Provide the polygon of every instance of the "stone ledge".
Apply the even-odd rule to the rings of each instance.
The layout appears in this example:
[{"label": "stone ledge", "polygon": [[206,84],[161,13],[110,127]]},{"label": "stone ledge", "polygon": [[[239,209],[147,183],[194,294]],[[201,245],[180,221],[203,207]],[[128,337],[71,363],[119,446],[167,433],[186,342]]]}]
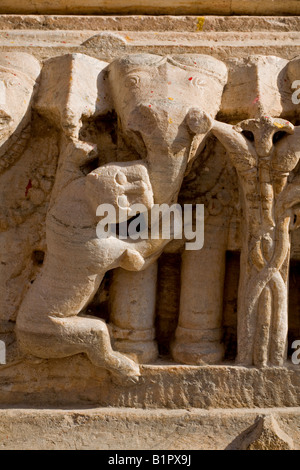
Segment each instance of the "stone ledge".
[{"label": "stone ledge", "polygon": [[239,17],[223,16],[121,16],[92,16],[0,15],[0,51],[20,51],[32,53],[38,60],[43,61],[55,56],[71,53],[83,53],[102,60],[110,61],[124,54],[148,52],[161,55],[180,53],[208,54],[225,61],[232,58],[247,57],[252,54],[276,55],[289,60],[300,54],[300,17],[266,17],[244,16]]},{"label": "stone ledge", "polygon": [[211,450],[236,449],[238,441],[256,421],[258,417],[273,417],[280,428],[293,442],[295,450],[300,448],[300,412],[298,407],[286,410],[281,408],[265,409],[223,410],[165,410],[161,409],[153,410],[145,410],[105,408],[92,408],[90,409],[12,409],[0,410],[0,449],[20,450],[24,449],[53,450],[72,449],[117,450]]},{"label": "stone ledge", "polygon": [[255,31],[251,33],[242,31],[225,32],[227,31],[194,33],[175,31],[162,32],[138,31],[104,31],[97,34],[93,31],[81,30],[0,30],[0,51],[17,51],[31,53],[39,60],[43,61],[49,58],[70,53],[82,53],[103,60],[110,61],[124,54],[140,53],[167,54],[187,53],[208,54],[222,60],[233,58],[247,57],[252,54],[259,55],[276,55],[290,60],[300,54],[300,33],[297,29],[289,32],[282,31],[278,32]]},{"label": "stone ledge", "polygon": [[184,16],[161,15],[157,16],[147,15],[108,16],[64,15],[18,15],[0,14],[0,30],[78,30],[101,31],[139,31],[166,32],[170,31],[185,32],[256,32],[269,31],[288,32],[300,30],[300,16],[266,16],[262,17],[252,16],[194,16],[190,15]]},{"label": "stone ledge", "polygon": [[38,364],[22,361],[12,366],[0,366],[0,405],[33,406],[84,406],[88,405],[103,406],[145,408],[149,409],[162,408],[176,409],[181,408],[200,408],[204,409],[217,408],[252,408],[297,407],[300,403],[300,366],[292,366],[285,368],[269,368],[261,369],[240,367],[232,365],[208,366],[193,366],[175,365],[171,362],[160,365],[146,365],[141,367],[141,376],[138,383],[125,386],[124,381],[117,383],[104,369],[96,368],[82,354],[74,357],[58,360],[39,361]]}]

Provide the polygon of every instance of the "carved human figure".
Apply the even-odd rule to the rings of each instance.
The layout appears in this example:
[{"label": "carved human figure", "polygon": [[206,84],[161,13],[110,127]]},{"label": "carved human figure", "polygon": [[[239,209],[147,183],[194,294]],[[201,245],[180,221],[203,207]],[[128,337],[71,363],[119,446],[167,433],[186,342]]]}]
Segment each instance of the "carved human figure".
[{"label": "carved human figure", "polygon": [[[65,131],[65,148],[60,157],[59,169],[46,221],[47,251],[44,265],[40,275],[29,290],[19,311],[17,322],[17,332],[20,346],[28,353],[44,358],[64,357],[84,352],[96,366],[103,366],[115,373],[133,380],[139,375],[139,366],[125,356],[112,350],[106,323],[98,318],[79,315],[95,294],[106,271],[118,267],[133,270],[144,269],[158,258],[168,240],[121,240],[113,236],[99,240],[96,235],[96,207],[102,203],[109,203],[118,209],[121,196],[123,206],[125,197],[129,206],[134,203],[143,203],[149,210],[154,203],[175,203],[188,164],[200,151],[209,128],[207,118],[200,108],[195,108],[194,103],[198,103],[215,116],[218,109],[226,76],[226,68],[223,63],[206,56],[167,58],[145,54],[126,57],[111,63],[104,78],[109,78],[110,96],[106,95],[107,103],[112,101],[118,116],[123,139],[141,156],[142,160],[125,163],[113,163],[102,166],[86,175],[81,170],[82,165],[95,155],[95,148],[78,140],[79,122],[87,106],[80,110],[80,100],[74,100],[74,93],[69,93],[68,97],[77,109],[65,109],[65,102],[53,103],[50,97],[38,104],[39,109],[48,112],[45,103],[49,103],[49,114],[51,118],[61,124]],[[103,90],[97,89],[102,102],[94,114],[105,113],[110,108],[103,105]],[[88,62],[100,72],[104,64],[89,58]],[[84,63],[82,55],[71,59]],[[213,95],[213,99],[207,96],[208,87]],[[103,83],[97,74],[97,83]],[[87,73],[86,69],[81,68],[83,75]]]},{"label": "carved human figure", "polygon": [[299,187],[296,179],[290,184],[291,173],[297,166],[300,155],[300,128],[283,119],[264,116],[259,119],[250,119],[242,122],[235,126],[215,121],[212,122],[212,132],[226,148],[230,159],[237,171],[240,187],[244,217],[242,242],[241,269],[238,298],[238,364],[264,366],[268,365],[281,366],[286,358],[288,318],[288,276],[290,245],[290,230],[297,228],[299,222],[297,218],[299,199]]}]

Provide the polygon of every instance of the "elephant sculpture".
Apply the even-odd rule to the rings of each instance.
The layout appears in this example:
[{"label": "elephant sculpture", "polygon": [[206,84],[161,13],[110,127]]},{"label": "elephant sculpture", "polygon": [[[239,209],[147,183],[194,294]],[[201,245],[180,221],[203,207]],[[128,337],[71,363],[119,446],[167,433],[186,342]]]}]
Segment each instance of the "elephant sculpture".
[{"label": "elephant sculpture", "polygon": [[22,131],[27,128],[30,122],[31,112],[31,103],[37,79],[40,73],[40,66],[38,61],[30,55],[25,53],[7,53],[1,52],[0,55],[0,174],[13,164],[20,155],[21,140],[25,138],[22,135]]},{"label": "elephant sculpture", "polygon": [[32,123],[32,104],[36,93],[38,78],[40,74],[40,63],[30,54],[19,52],[0,52],[0,333],[6,333],[13,330],[15,314],[20,302],[26,275],[25,271],[30,263],[30,253],[28,263],[27,251],[28,229],[21,223],[36,210],[37,205],[23,197],[28,184],[29,162],[24,163],[24,156],[30,144]]},{"label": "elephant sculpture", "polygon": [[[80,314],[96,293],[106,271],[119,267],[135,271],[144,269],[158,258],[168,240],[121,240],[116,236],[100,239],[96,236],[97,217],[96,211],[98,204],[109,203],[116,208],[120,207],[120,196],[129,207],[134,203],[143,203],[149,211],[154,204],[175,203],[182,181],[190,163],[201,151],[209,128],[207,116],[203,111],[215,116],[220,106],[223,88],[226,82],[227,70],[222,62],[206,55],[164,57],[148,54],[129,55],[108,64],[78,54],[60,59],[68,62],[76,80],[72,80],[66,102],[62,97],[62,90],[66,88],[65,68],[59,67],[59,73],[55,80],[58,84],[55,93],[48,82],[49,97],[42,85],[36,108],[63,129],[63,142],[57,174],[46,222],[47,251],[41,273],[29,289],[19,311],[17,321],[17,337],[23,352],[42,358],[61,358],[85,352],[94,365],[104,367],[116,375],[133,382],[139,375],[139,366],[123,354],[112,350],[107,325],[102,319]],[[81,171],[82,163],[96,157],[97,149],[78,138],[82,119],[103,115],[112,109],[117,113],[119,130],[125,143],[141,157],[138,161],[108,163],[86,174]],[[74,98],[74,87],[78,87],[78,99]],[[95,84],[90,92],[92,79]],[[82,90],[88,81],[90,86]],[[65,88],[60,86],[61,79]]]}]

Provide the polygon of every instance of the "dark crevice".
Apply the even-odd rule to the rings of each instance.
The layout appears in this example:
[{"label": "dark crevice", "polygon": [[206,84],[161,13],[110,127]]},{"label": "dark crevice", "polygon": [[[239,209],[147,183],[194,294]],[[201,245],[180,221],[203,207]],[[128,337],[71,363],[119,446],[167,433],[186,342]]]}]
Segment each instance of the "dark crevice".
[{"label": "dark crevice", "polygon": [[293,341],[300,340],[300,288],[299,290],[300,282],[300,260],[294,260],[292,259],[290,263],[289,282],[289,302],[288,325],[288,356],[291,356],[295,350],[291,348]]},{"label": "dark crevice", "polygon": [[287,133],[283,131],[280,131],[276,132],[273,136],[273,144],[275,144],[284,138],[287,134]]},{"label": "dark crevice", "polygon": [[247,130],[243,130],[242,133],[247,140],[251,142],[254,142],[254,136],[253,132]]},{"label": "dark crevice", "polygon": [[39,266],[43,265],[45,255],[44,251],[38,250],[34,250],[32,254],[32,260],[34,265]]},{"label": "dark crevice", "polygon": [[231,361],[235,360],[237,353],[237,307],[238,287],[240,271],[240,253],[237,251],[228,251],[226,254],[226,266],[224,287],[223,306],[223,340],[225,351],[224,359],[227,361]]}]

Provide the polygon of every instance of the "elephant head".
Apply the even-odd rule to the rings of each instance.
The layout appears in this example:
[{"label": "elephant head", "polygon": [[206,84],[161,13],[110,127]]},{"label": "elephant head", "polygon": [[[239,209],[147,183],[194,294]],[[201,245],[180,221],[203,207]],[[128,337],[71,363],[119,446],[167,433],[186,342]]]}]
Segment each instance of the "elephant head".
[{"label": "elephant head", "polygon": [[132,146],[147,163],[151,183],[153,190],[155,203],[171,203],[175,201],[188,163],[201,149],[201,144],[209,129],[203,111],[215,116],[220,106],[223,88],[227,77],[227,69],[223,63],[211,57],[203,55],[181,55],[169,57],[165,57],[149,54],[133,54],[114,61],[109,67],[109,80],[112,102],[117,113],[123,138]]},{"label": "elephant head", "polygon": [[40,66],[38,61],[31,55],[24,53],[1,52],[0,55],[0,154],[2,157],[9,145],[9,138],[15,133],[19,134],[22,129],[28,124],[30,117],[30,104],[36,80],[40,72]]},{"label": "elephant head", "polygon": [[175,201],[189,162],[200,152],[202,143],[209,129],[209,124],[203,111],[214,117],[219,109],[223,90],[227,77],[227,67],[220,61],[207,55],[181,55],[169,57],[147,54],[131,54],[115,60],[109,65],[105,62],[80,54],[74,54],[52,59],[46,63],[43,70],[39,96],[36,106],[39,113],[44,114],[69,137],[78,139],[82,120],[105,116],[109,112],[114,110],[118,117],[118,131],[129,148],[133,148],[147,165],[155,203],[170,203]]}]

